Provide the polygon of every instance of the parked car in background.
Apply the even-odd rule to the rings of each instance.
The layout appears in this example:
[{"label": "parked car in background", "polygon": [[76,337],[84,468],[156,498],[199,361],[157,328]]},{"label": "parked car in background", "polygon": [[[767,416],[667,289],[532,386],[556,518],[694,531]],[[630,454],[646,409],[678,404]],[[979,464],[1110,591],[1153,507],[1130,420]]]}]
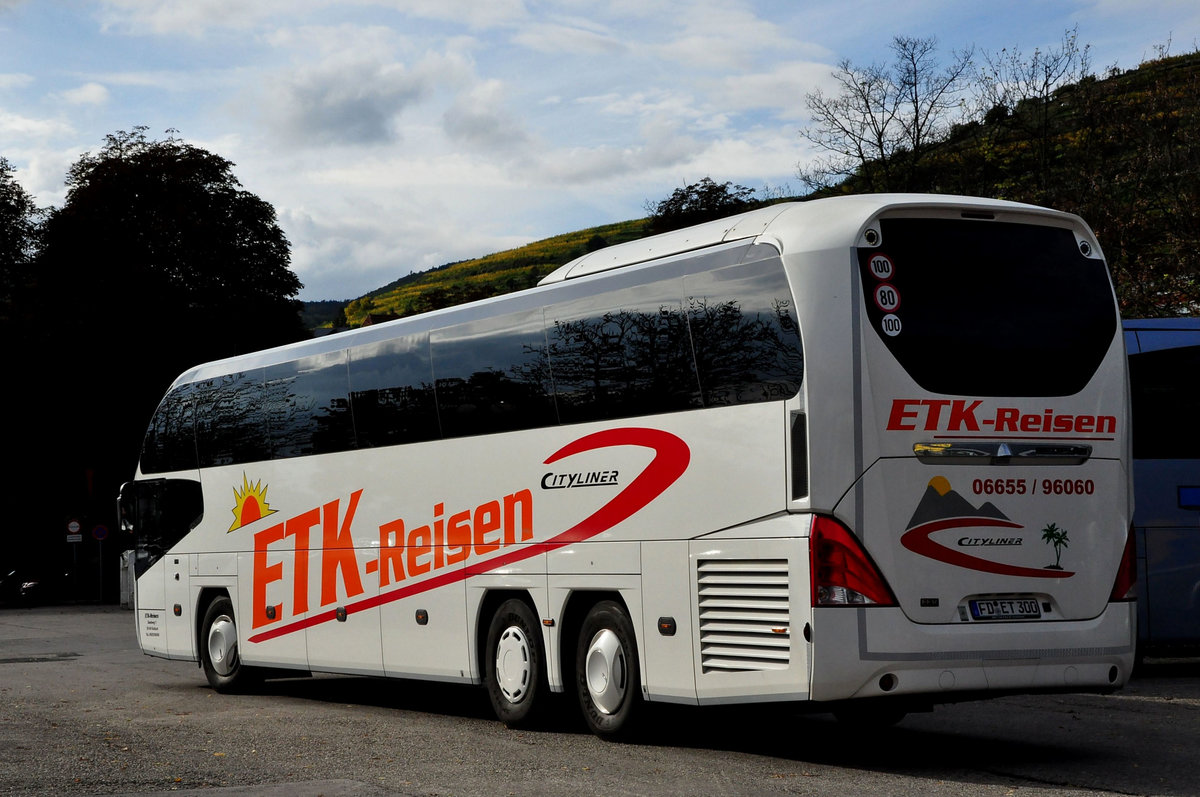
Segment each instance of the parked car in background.
[{"label": "parked car in background", "polygon": [[41,578],[24,569],[6,567],[0,570],[0,606],[20,606],[25,607],[35,605],[42,599],[43,591]]},{"label": "parked car in background", "polygon": [[1133,424],[1134,517],[1139,573],[1139,651],[1143,653],[1185,649],[1200,650],[1200,389],[1200,318],[1174,318],[1170,319],[1126,319],[1123,323],[1130,366]]}]

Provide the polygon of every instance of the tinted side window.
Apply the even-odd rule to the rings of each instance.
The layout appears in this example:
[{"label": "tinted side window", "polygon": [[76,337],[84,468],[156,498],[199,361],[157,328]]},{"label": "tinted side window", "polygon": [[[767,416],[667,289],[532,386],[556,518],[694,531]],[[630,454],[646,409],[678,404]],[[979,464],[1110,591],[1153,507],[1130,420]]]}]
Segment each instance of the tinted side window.
[{"label": "tinted side window", "polygon": [[617,290],[584,299],[567,302],[549,309],[554,318],[547,328],[551,365],[561,421],[568,423],[677,411],[701,406],[700,393],[692,357],[686,316],[682,307],[682,280],[675,279]]},{"label": "tinted side window", "polygon": [[197,383],[196,408],[197,445],[201,468],[264,460],[272,457],[264,411],[264,373],[262,369],[255,369]]},{"label": "tinted side window", "polygon": [[1200,373],[1200,346],[1189,346],[1133,355],[1129,357],[1132,405],[1133,454],[1135,458],[1192,459],[1200,458],[1200,425],[1195,421],[1200,415],[1200,393],[1195,390],[1196,373]]},{"label": "tinted side window", "polygon": [[335,352],[268,367],[265,373],[265,405],[273,459],[350,450],[355,446],[353,421],[350,409],[349,384],[346,352]]},{"label": "tinted side window", "polygon": [[141,468],[144,473],[159,473],[197,468],[197,460],[194,427],[193,385],[187,384],[170,391],[157,408],[147,431],[141,456]]},{"label": "tinted side window", "polygon": [[724,405],[779,400],[793,397],[799,390],[803,372],[803,354],[793,300],[781,262],[774,258],[686,277],[685,284],[688,319],[695,359],[705,406]]},{"label": "tinted side window", "polygon": [[354,416],[359,447],[373,447],[431,440],[441,436],[434,399],[432,366],[430,359],[428,334],[419,334],[380,342],[352,350],[349,368]]},{"label": "tinted side window", "polygon": [[494,433],[553,425],[557,423],[546,353],[546,341],[541,310],[534,310],[466,323],[433,332],[431,342],[437,404],[443,435],[449,437]]}]

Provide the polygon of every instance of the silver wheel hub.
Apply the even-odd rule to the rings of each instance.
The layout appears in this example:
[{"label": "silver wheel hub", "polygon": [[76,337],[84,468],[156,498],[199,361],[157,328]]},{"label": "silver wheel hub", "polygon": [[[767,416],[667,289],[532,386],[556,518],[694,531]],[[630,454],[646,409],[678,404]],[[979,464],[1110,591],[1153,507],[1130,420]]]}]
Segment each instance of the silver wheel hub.
[{"label": "silver wheel hub", "polygon": [[222,676],[230,676],[237,667],[237,633],[234,621],[228,615],[221,615],[214,620],[209,630],[207,644],[209,658],[215,671]]},{"label": "silver wheel hub", "polygon": [[615,713],[621,706],[627,690],[628,669],[624,650],[617,635],[611,629],[603,629],[594,636],[587,650],[585,661],[587,688],[592,702],[601,713],[608,715]]},{"label": "silver wheel hub", "polygon": [[497,643],[495,667],[497,685],[504,696],[510,703],[519,703],[527,696],[532,678],[531,644],[522,630],[516,626],[510,626],[503,631]]}]

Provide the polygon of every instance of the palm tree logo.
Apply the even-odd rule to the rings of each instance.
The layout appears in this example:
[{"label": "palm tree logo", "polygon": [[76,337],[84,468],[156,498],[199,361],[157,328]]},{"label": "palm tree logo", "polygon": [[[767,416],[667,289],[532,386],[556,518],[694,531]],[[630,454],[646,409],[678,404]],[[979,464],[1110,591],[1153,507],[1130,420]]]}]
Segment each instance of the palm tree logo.
[{"label": "palm tree logo", "polygon": [[1055,523],[1052,522],[1042,529],[1042,539],[1048,544],[1053,545],[1056,558],[1054,565],[1049,565],[1044,569],[1051,569],[1062,570],[1061,563],[1061,550],[1068,547],[1068,534],[1067,530],[1058,528]]}]

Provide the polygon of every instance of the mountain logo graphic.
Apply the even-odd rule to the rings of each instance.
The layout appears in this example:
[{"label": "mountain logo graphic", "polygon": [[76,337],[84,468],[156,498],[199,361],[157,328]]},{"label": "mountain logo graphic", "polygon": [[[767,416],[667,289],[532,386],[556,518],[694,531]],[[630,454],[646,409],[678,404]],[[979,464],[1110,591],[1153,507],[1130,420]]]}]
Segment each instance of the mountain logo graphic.
[{"label": "mountain logo graphic", "polygon": [[1037,568],[998,562],[951,548],[933,539],[935,533],[955,529],[1023,529],[1022,525],[1012,521],[989,501],[976,508],[965,498],[953,490],[949,481],[944,476],[937,476],[930,481],[926,490],[900,540],[903,547],[912,552],[951,565],[982,572],[1011,576],[1041,578],[1066,578],[1074,575],[1073,571]]}]

